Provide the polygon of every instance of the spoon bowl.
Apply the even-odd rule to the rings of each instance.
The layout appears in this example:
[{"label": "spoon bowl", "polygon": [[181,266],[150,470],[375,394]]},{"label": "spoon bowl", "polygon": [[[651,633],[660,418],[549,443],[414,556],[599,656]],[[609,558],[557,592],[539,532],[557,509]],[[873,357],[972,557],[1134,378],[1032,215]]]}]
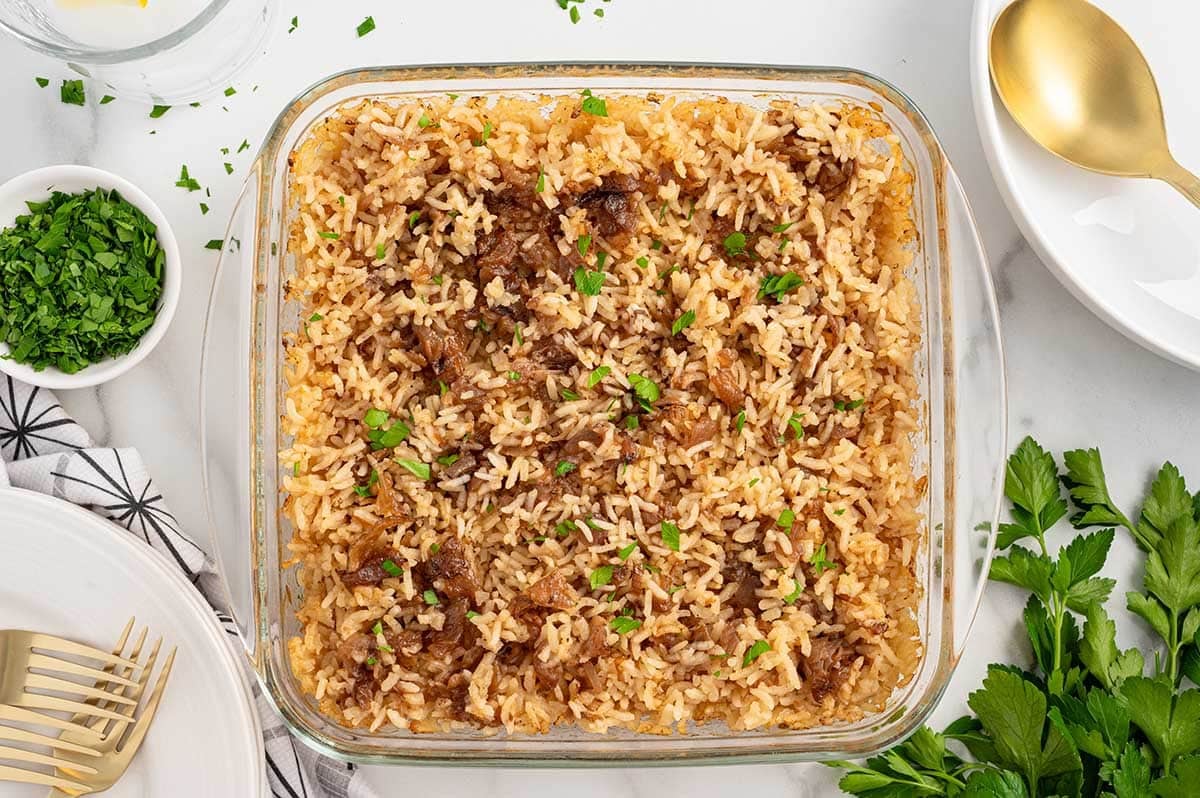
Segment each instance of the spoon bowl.
[{"label": "spoon bowl", "polygon": [[1003,10],[993,25],[989,42],[989,66],[996,91],[1016,122],[1038,143],[1069,162],[1094,171],[1121,176],[1158,178],[1171,184],[1200,207],[1200,180],[1178,164],[1169,151],[1160,95],[1151,69],[1135,42],[1112,18],[1085,0],[1017,0]]}]

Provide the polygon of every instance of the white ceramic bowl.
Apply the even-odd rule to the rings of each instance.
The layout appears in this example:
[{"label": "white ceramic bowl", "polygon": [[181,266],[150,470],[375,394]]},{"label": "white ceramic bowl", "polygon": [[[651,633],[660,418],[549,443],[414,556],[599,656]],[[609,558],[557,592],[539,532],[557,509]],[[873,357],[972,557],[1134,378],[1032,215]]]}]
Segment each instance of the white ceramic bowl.
[{"label": "white ceramic bowl", "polygon": [[[988,37],[993,21],[1010,0],[976,0],[971,41],[972,94],[984,152],[1003,198],[1026,239],[1049,269],[1077,299],[1116,329],[1147,348],[1188,367],[1200,370],[1200,214],[1186,199],[1162,182],[1094,174],[1057,158],[1037,145],[1009,116],[991,86],[987,61]],[[1147,2],[1143,0],[1091,0],[1125,28],[1142,49],[1154,73],[1162,96],[1171,148],[1179,162],[1195,171],[1200,169],[1200,105],[1195,98],[1195,77],[1200,69],[1200,49],[1193,45],[1194,33],[1200,22],[1200,4],[1189,2]]]},{"label": "white ceramic bowl", "polygon": [[[147,195],[127,180],[101,169],[76,165],[58,165],[38,169],[19,175],[0,186],[0,229],[11,226],[16,217],[27,212],[26,201],[43,201],[55,191],[77,193],[97,188],[114,189],[126,200],[141,210],[157,227],[157,239],[165,254],[164,282],[154,323],[144,333],[135,348],[126,354],[91,364],[71,375],[51,366],[37,372],[28,365],[0,356],[0,371],[26,383],[52,389],[82,388],[104,383],[126,372],[146,357],[162,338],[175,313],[181,286],[181,262],[177,242],[164,214]],[[10,349],[6,343],[0,342],[0,355],[7,355]]]}]

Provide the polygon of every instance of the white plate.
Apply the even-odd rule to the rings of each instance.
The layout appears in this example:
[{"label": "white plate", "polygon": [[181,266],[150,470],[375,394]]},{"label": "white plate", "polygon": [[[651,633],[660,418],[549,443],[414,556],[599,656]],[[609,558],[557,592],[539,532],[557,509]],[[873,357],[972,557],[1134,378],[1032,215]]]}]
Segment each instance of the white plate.
[{"label": "white plate", "polygon": [[[261,737],[249,687],[219,624],[201,596],[169,562],[124,530],[80,508],[44,495],[0,488],[0,628],[26,628],[58,634],[106,649],[112,646],[130,615],[164,637],[164,646],[178,645],[177,659],[155,722],[125,777],[105,795],[114,798],[212,798],[216,796],[255,798],[267,795]],[[48,788],[0,783],[0,796],[44,798]]]},{"label": "white plate", "polygon": [[[1173,189],[1157,181],[1117,178],[1091,173],[1065,163],[1039,147],[1013,122],[991,87],[987,66],[987,44],[991,23],[1009,0],[977,0],[972,30],[971,81],[976,115],[987,159],[1003,196],[1019,227],[1046,265],[1077,298],[1119,331],[1155,352],[1190,367],[1200,369],[1200,212]],[[1119,22],[1141,47],[1155,74],[1163,99],[1170,143],[1177,160],[1193,171],[1200,171],[1200,104],[1195,97],[1195,76],[1200,73],[1200,49],[1194,44],[1194,32],[1200,25],[1200,3],[1135,0],[1094,0],[1095,4]]]}]

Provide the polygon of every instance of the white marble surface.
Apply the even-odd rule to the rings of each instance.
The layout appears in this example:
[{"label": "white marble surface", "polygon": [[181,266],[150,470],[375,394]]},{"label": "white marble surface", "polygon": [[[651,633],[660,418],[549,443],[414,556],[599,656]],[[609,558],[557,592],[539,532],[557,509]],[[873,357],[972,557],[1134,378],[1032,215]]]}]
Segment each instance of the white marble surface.
[{"label": "white marble surface", "polygon": [[[1152,467],[1167,457],[1200,481],[1200,375],[1166,362],[1129,343],[1087,312],[1056,283],[1021,238],[1001,202],[981,153],[970,107],[967,70],[968,0],[738,0],[611,0],[604,21],[590,17],[590,0],[582,23],[573,27],[551,0],[508,0],[427,3],[287,1],[283,16],[300,15],[300,29],[289,36],[282,25],[264,57],[237,84],[238,94],[148,120],[148,107],[119,101],[97,108],[98,87],[92,87],[88,108],[61,105],[56,87],[67,68],[0,40],[0,91],[10,122],[0,136],[0,180],[36,166],[62,162],[90,163],[120,173],[147,191],[171,218],[185,256],[185,283],[179,310],[163,344],[133,372],[103,387],[64,394],[62,401],[102,442],[139,447],[182,523],[199,532],[204,522],[199,480],[197,399],[201,325],[217,254],[203,249],[204,241],[220,237],[249,162],[274,115],[299,91],[331,72],[360,65],[505,60],[695,60],[847,65],[875,72],[906,90],[930,118],[967,188],[994,268],[1007,345],[1012,439],[1031,432],[1052,449],[1100,445],[1119,498],[1136,497]],[[657,770],[559,771],[375,768],[369,774],[384,795],[594,796],[836,795],[832,774],[815,764]],[[1020,596],[997,585],[987,593],[969,652],[934,719],[939,725],[959,715],[990,661],[1025,657],[1016,622]],[[182,163],[213,192],[207,217],[196,207],[200,197],[173,186]],[[253,148],[230,158],[237,170],[226,176],[219,147],[237,147],[245,137]],[[357,40],[354,26],[370,12],[379,29]],[[35,74],[52,78],[47,90],[34,84]],[[1126,588],[1129,575],[1109,566]]]}]

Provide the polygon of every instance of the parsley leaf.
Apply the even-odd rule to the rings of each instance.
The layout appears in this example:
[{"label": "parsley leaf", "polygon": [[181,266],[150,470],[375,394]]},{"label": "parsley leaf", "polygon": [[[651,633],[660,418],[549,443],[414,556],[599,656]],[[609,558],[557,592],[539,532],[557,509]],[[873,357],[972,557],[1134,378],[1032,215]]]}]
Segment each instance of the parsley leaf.
[{"label": "parsley leaf", "polygon": [[587,114],[599,117],[608,117],[608,112],[605,100],[594,96],[589,92],[582,98],[581,105],[581,110]]},{"label": "parsley leaf", "polygon": [[363,37],[376,29],[376,24],[372,16],[367,16],[356,28],[357,35],[359,38]]},{"label": "parsley leaf", "polygon": [[646,412],[651,412],[654,404],[660,397],[660,390],[657,384],[651,380],[638,374],[629,374],[628,379],[639,404]]},{"label": "parsley leaf", "polygon": [[747,241],[746,235],[740,231],[734,231],[727,236],[723,241],[723,247],[730,258],[745,254]]},{"label": "parsley leaf", "polygon": [[627,615],[614,617],[610,623],[610,627],[619,634],[627,634],[635,631],[642,626],[642,621]]},{"label": "parsley leaf", "polygon": [[396,462],[415,476],[422,480],[427,481],[431,478],[431,468],[429,464],[423,463],[418,461],[405,459],[397,459]]},{"label": "parsley leaf", "polygon": [[769,275],[761,281],[757,297],[761,300],[769,297],[774,299],[777,303],[782,302],[784,295],[805,284],[804,278],[795,273],[789,272],[781,275]]},{"label": "parsley leaf", "polygon": [[663,521],[660,525],[661,535],[665,546],[669,549],[676,552],[680,552],[680,531],[677,525],[671,522]]},{"label": "parsley leaf", "polygon": [[613,566],[609,565],[603,565],[593,570],[589,576],[589,584],[592,590],[610,584],[613,574]]},{"label": "parsley leaf", "polygon": [[611,367],[602,365],[594,369],[590,374],[586,383],[588,388],[593,388],[602,381],[604,377],[608,375],[611,371]]},{"label": "parsley leaf", "polygon": [[578,267],[574,273],[574,279],[575,285],[580,294],[586,296],[598,296],[601,292],[605,279],[605,272],[591,270],[584,267]]},{"label": "parsley leaf", "polygon": [[688,310],[679,316],[672,325],[672,335],[678,335],[680,332],[694,323],[697,314],[692,310]]},{"label": "parsley leaf", "polygon": [[62,103],[83,106],[86,100],[83,82],[80,78],[75,80],[63,80],[60,89],[60,99]]},{"label": "parsley leaf", "polygon": [[827,544],[821,543],[816,549],[810,558],[809,562],[818,578],[825,570],[831,570],[837,567],[836,562],[827,559]]},{"label": "parsley leaf", "polygon": [[757,640],[748,648],[743,657],[742,663],[742,667],[747,667],[755,661],[762,655],[771,650],[770,644],[764,640]]},{"label": "parsley leaf", "polygon": [[632,553],[638,549],[638,544],[635,542],[631,543],[619,550],[618,555],[619,559],[623,562],[627,560],[632,554]]}]

